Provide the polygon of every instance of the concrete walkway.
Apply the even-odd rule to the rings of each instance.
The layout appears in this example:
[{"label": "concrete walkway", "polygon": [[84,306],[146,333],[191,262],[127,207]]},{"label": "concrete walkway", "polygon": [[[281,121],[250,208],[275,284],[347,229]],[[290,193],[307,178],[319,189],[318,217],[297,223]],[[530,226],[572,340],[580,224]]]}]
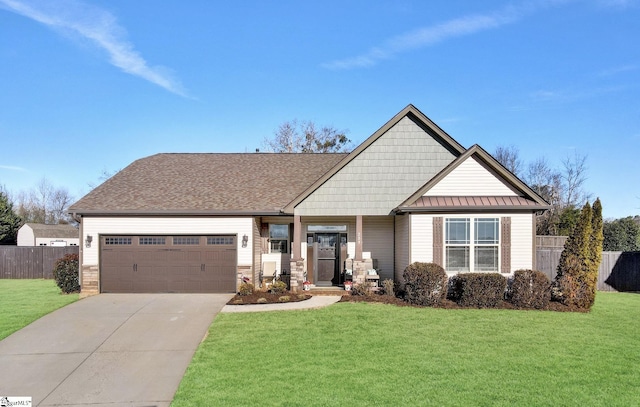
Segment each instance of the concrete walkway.
[{"label": "concrete walkway", "polygon": [[45,316],[0,342],[0,396],[30,396],[34,406],[84,406],[99,407],[128,406],[132,407],[169,406],[196,349],[206,333],[215,316],[231,298],[231,294],[102,294],[81,300]]},{"label": "concrete walkway", "polygon": [[294,310],[320,308],[336,303],[341,299],[341,296],[314,296],[311,298],[304,301],[275,304],[258,304],[236,305],[225,305],[221,312],[226,313],[249,312],[279,311],[284,310]]}]

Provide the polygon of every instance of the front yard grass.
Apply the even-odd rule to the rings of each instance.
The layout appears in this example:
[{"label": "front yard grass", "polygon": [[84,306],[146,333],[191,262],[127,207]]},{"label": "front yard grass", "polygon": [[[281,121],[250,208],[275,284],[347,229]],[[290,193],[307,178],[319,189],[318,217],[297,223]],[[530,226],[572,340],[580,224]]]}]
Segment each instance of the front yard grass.
[{"label": "front yard grass", "polygon": [[341,303],[317,310],[230,314],[219,314],[191,363],[172,403],[173,407],[211,405],[341,406],[400,405],[504,406],[523,405],[573,406],[588,405],[625,406],[638,404],[637,385],[640,379],[640,294],[598,293],[596,302],[590,313],[568,313],[541,311],[412,308],[370,303]]},{"label": "front yard grass", "polygon": [[78,299],[78,294],[61,294],[54,280],[36,279],[14,279],[0,279],[0,340],[3,339],[41,317]]}]

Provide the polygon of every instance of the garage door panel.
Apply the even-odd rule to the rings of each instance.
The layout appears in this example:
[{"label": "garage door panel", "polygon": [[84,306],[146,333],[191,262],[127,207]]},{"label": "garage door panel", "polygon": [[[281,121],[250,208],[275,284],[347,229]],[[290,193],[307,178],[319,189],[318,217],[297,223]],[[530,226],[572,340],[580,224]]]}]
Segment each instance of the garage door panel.
[{"label": "garage door panel", "polygon": [[203,293],[208,292],[232,292],[236,290],[237,251],[235,245],[235,236],[179,236],[134,236],[130,237],[114,236],[101,237],[101,292],[134,292],[138,293],[161,292]]}]

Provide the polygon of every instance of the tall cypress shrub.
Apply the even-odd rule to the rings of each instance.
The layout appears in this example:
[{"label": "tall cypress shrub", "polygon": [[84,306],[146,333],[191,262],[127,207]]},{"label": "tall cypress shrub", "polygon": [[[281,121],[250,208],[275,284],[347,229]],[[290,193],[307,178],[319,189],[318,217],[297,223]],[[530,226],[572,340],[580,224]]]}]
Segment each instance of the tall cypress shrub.
[{"label": "tall cypress shrub", "polygon": [[592,229],[589,241],[589,264],[590,268],[588,276],[588,284],[590,299],[589,307],[594,304],[597,287],[597,282],[599,271],[599,267],[602,259],[603,241],[604,241],[603,228],[602,207],[600,199],[598,197],[592,207]]},{"label": "tall cypress shrub", "polygon": [[561,255],[557,271],[554,290],[556,299],[567,305],[583,308],[589,308],[593,302],[592,298],[594,295],[589,295],[591,285],[590,270],[592,270],[593,259],[590,253],[590,249],[592,230],[592,208],[587,201],[582,209],[577,223],[565,244],[564,250]]}]

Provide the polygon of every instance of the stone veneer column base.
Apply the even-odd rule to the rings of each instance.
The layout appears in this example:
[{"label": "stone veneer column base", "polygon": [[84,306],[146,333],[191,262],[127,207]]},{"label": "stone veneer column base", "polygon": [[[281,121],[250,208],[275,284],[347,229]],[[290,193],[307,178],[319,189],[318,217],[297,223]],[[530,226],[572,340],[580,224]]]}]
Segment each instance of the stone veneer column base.
[{"label": "stone veneer column base", "polygon": [[366,263],[367,262],[363,261],[354,260],[353,265],[353,280],[354,284],[360,284],[365,282],[366,270]]},{"label": "stone veneer column base", "polygon": [[296,293],[302,291],[304,279],[304,259],[291,259],[290,264],[291,276],[290,287],[290,291]]},{"label": "stone veneer column base", "polygon": [[82,282],[81,287],[80,298],[84,298],[89,296],[96,295],[100,293],[99,288],[99,282],[98,273],[99,269],[97,265],[84,266],[83,264],[81,271],[82,273]]}]

